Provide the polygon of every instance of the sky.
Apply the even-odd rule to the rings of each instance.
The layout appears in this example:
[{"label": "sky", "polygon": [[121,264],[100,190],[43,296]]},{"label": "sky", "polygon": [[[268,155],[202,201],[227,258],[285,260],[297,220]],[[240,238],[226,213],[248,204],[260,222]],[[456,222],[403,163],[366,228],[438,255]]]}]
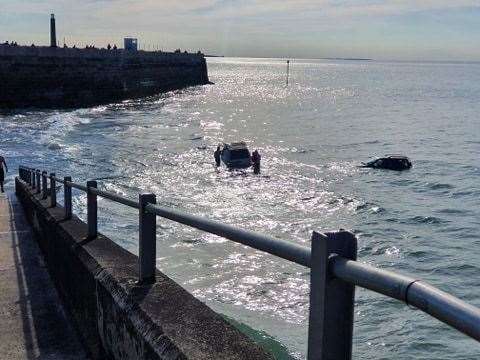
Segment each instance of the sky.
[{"label": "sky", "polygon": [[138,37],[141,48],[170,50],[178,48],[228,56],[300,58],[347,57],[395,60],[480,61],[480,0],[49,0],[0,0],[0,41],[13,40],[23,44],[49,44],[49,13],[55,13],[57,20],[57,38],[61,45],[65,39],[68,45],[76,44],[80,47],[90,43],[102,48],[108,43],[121,45],[125,36]]}]

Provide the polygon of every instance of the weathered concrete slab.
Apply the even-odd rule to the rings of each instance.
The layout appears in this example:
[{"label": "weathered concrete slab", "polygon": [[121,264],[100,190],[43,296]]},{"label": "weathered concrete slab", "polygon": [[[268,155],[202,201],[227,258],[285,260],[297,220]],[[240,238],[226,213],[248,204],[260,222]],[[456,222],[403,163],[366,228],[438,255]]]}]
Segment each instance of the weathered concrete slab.
[{"label": "weathered concrete slab", "polygon": [[32,238],[32,234],[15,196],[10,194],[0,194],[0,348],[0,359],[57,359],[74,360],[87,359],[85,353],[62,308],[58,295],[46,269],[36,241]]}]

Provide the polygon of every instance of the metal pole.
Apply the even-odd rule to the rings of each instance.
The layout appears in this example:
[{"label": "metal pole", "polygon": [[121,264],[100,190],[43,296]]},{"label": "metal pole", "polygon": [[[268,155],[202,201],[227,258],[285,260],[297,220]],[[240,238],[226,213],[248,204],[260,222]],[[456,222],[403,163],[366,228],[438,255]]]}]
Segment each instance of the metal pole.
[{"label": "metal pole", "polygon": [[145,211],[145,206],[149,203],[156,204],[156,196],[153,194],[139,194],[139,201],[140,206],[139,211],[139,283],[155,283],[156,258],[156,214]]},{"label": "metal pole", "polygon": [[332,255],[336,254],[349,259],[356,260],[357,246],[357,239],[351,232],[342,231],[334,233],[321,234],[314,232],[312,236],[310,300],[308,354],[308,360],[316,360],[339,359],[350,360],[352,355],[353,317],[354,311],[354,285],[333,277],[329,267],[329,260]]},{"label": "metal pole", "polygon": [[68,177],[64,177],[64,201],[65,219],[71,219],[72,213],[72,189],[68,184],[67,186],[67,182],[71,182],[72,180],[70,176],[66,176]]},{"label": "metal pole", "polygon": [[287,60],[287,73],[286,82],[286,86],[288,86],[289,82],[289,68],[290,60]]},{"label": "metal pole", "polygon": [[366,264],[346,259],[339,256],[336,256],[331,259],[330,268],[334,276],[342,280],[404,302],[410,305],[416,307],[480,342],[480,309],[468,304],[457,298],[427,284],[420,280],[385,270],[376,268]]},{"label": "metal pole", "polygon": [[97,195],[91,192],[89,188],[97,188],[97,181],[87,181],[87,211],[88,233],[88,239],[92,239],[97,237]]},{"label": "metal pole", "polygon": [[57,203],[56,202],[56,188],[55,173],[50,173],[50,195],[51,199],[50,206],[52,207],[56,207]]},{"label": "metal pole", "polygon": [[43,193],[42,199],[46,199],[48,197],[47,190],[48,185],[47,182],[47,173],[48,172],[44,171],[42,173],[42,195]]},{"label": "metal pole", "polygon": [[36,172],[36,192],[37,194],[41,192],[40,177],[41,177],[40,174],[41,176],[40,170],[37,169]]},{"label": "metal pole", "polygon": [[31,169],[30,172],[30,182],[29,182],[33,190],[34,187],[35,189],[35,173],[33,169]]}]

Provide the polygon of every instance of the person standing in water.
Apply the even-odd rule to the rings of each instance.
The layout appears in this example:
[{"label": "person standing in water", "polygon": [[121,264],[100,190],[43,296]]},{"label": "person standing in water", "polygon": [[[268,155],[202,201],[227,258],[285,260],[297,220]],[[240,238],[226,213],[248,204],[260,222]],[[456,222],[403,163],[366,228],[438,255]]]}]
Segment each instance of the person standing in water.
[{"label": "person standing in water", "polygon": [[261,157],[257,149],[252,154],[251,159],[253,166],[253,170],[254,174],[259,174],[260,172],[260,165]]},{"label": "person standing in water", "polygon": [[220,166],[220,162],[221,152],[220,146],[217,146],[217,148],[215,152],[214,151],[215,164],[216,162],[216,167],[219,167]]},{"label": "person standing in water", "polygon": [[8,172],[8,168],[6,163],[4,157],[0,156],[0,189],[3,194],[4,190],[4,184],[5,174],[3,169],[5,166],[5,171]]}]

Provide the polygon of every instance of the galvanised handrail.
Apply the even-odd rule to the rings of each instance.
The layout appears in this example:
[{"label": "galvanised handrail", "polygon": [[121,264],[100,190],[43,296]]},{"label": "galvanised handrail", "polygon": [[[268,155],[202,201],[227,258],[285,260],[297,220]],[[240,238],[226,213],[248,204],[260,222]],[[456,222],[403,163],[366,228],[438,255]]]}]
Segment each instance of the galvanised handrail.
[{"label": "galvanised handrail", "polygon": [[193,215],[188,214],[181,211],[152,204],[147,204],[145,210],[158,216],[202,230],[228,239],[271,254],[310,268],[310,263],[311,257],[309,248],[290,242],[251,231],[244,230],[239,228],[216,221]]},{"label": "galvanised handrail", "polygon": [[[419,280],[378,268],[356,261],[357,247],[357,239],[352,233],[344,231],[322,234],[313,232],[311,249],[294,243],[246,230],[170,208],[158,206],[154,194],[140,194],[138,202],[121,196],[97,189],[96,181],[89,181],[86,186],[73,183],[70,177],[58,178],[53,173],[49,176],[42,172],[43,186],[40,191],[40,171],[22,166],[19,168],[20,178],[31,186],[44,199],[50,195],[52,205],[56,193],[55,182],[64,183],[65,197],[65,218],[71,218],[71,187],[87,192],[87,212],[89,237],[97,237],[97,208],[96,197],[99,196],[139,210],[139,256],[140,282],[155,281],[156,227],[156,215],[191,227],[217,235],[310,268],[311,273],[308,359],[351,359],[353,320],[354,287],[359,286],[407,303],[451,326],[480,342],[480,309]],[[52,183],[47,191],[47,177]]]}]

